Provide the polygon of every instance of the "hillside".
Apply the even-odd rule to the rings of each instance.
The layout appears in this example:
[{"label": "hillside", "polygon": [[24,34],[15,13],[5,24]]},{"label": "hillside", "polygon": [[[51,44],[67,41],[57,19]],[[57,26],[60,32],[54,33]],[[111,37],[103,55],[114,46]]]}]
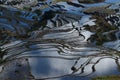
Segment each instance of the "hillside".
[{"label": "hillside", "polygon": [[81,80],[79,79],[86,80],[92,80],[90,79],[97,76],[112,75],[120,75],[119,67],[120,69],[120,11],[120,4],[119,0],[0,0],[0,72],[1,70],[0,76],[0,80]]}]

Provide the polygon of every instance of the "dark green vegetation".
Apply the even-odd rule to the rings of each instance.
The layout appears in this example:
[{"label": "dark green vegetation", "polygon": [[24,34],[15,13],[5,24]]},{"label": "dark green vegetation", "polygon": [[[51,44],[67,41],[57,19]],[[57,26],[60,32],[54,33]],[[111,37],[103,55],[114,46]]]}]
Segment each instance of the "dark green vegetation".
[{"label": "dark green vegetation", "polygon": [[65,2],[66,1],[71,1],[69,0],[54,0],[57,2],[61,2],[61,1]]},{"label": "dark green vegetation", "polygon": [[90,39],[91,43],[92,42],[95,40],[96,40],[96,44],[98,45],[102,45],[103,43],[108,41],[112,41],[116,40],[115,34],[118,30],[118,28],[114,26],[107,23],[104,18],[97,16],[93,16],[94,19],[96,19],[96,25],[94,26],[85,26],[86,29],[90,31],[95,33],[95,35],[93,35]]},{"label": "dark green vegetation", "polygon": [[106,6],[93,7],[89,8],[85,10],[84,9],[84,13],[98,16],[102,16],[103,19],[105,16],[106,16],[115,14],[117,11],[117,9],[108,9],[110,5],[104,5]]},{"label": "dark green vegetation", "polygon": [[106,0],[77,0],[81,3],[93,3],[102,2]]},{"label": "dark green vegetation", "polygon": [[120,76],[118,75],[113,75],[111,76],[101,76],[93,78],[92,80],[120,80]]}]

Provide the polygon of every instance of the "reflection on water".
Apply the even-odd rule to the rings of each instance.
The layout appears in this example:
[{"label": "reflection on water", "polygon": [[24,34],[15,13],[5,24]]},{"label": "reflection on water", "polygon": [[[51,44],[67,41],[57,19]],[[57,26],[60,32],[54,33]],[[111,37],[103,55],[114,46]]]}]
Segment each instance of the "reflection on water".
[{"label": "reflection on water", "polygon": [[[47,45],[46,43],[37,41],[36,43],[31,41],[30,41],[31,43],[27,42],[29,43],[24,42],[23,45],[21,41],[21,43],[13,44],[12,42],[12,44],[17,47],[12,48],[8,46],[8,55],[4,56],[4,60],[7,62],[11,60],[14,60],[24,58],[28,58],[30,69],[31,74],[38,80],[41,79],[49,79],[54,80],[52,79],[58,80],[58,79],[62,80],[67,79],[78,79],[83,78],[81,79],[86,80],[90,79],[90,77],[101,75],[120,74],[119,69],[120,66],[119,61],[119,57],[117,54],[113,54],[118,52],[111,50],[106,50],[105,48],[99,47],[94,47],[90,45],[82,47],[79,45],[75,46],[77,47],[72,47],[73,43],[72,45],[68,44],[63,44],[55,42],[54,43],[47,41]],[[12,53],[15,52],[15,54]],[[85,46],[85,43],[84,44]]]},{"label": "reflection on water", "polygon": [[[91,36],[94,36],[95,32],[91,30],[87,30],[84,26],[96,26],[96,19],[95,19],[90,15],[85,14],[81,11],[85,9],[81,7],[76,9],[76,8],[71,6],[64,2],[60,2],[60,3],[51,6],[40,11],[43,12],[39,15],[35,13],[34,12],[30,13],[26,11],[17,10],[13,8],[9,8],[5,6],[0,6],[1,11],[0,20],[0,41],[0,72],[1,70],[0,76],[0,80],[8,80],[6,79],[15,80],[44,80],[48,79],[53,80],[90,80],[92,76],[93,77],[103,75],[112,75],[116,74],[119,75],[120,73],[120,61],[119,42],[115,41],[115,45],[110,43],[113,43],[111,42],[107,42],[100,46],[94,44],[96,43],[91,43],[89,40]],[[118,36],[119,28],[116,33],[117,41],[119,40]],[[39,18],[37,22],[37,20],[35,17]],[[85,5],[87,6],[85,7],[89,6],[91,5]],[[115,46],[114,48],[110,46]],[[21,77],[18,79],[19,75]],[[12,15],[9,14],[11,13]]]}]

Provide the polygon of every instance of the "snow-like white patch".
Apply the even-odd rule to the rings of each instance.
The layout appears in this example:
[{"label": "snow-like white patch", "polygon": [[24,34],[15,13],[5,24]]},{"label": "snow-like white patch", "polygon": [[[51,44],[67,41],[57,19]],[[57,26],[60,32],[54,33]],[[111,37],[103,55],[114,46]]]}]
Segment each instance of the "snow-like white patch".
[{"label": "snow-like white patch", "polygon": [[0,66],[0,73],[3,69],[3,66],[4,65]]},{"label": "snow-like white patch", "polygon": [[118,3],[114,4],[116,5],[112,5],[108,8],[115,9],[119,9],[120,8],[119,4],[120,4],[120,2]]},{"label": "snow-like white patch", "polygon": [[43,36],[44,39],[52,39],[57,38],[61,39],[70,38],[74,36],[74,37],[77,36],[78,36],[78,32],[76,31],[70,31],[68,32],[62,32],[49,34]]},{"label": "snow-like white patch", "polygon": [[115,63],[114,59],[108,58],[107,58],[100,60],[100,61],[97,65],[96,63],[95,69],[96,67],[96,71],[95,74],[100,76],[101,75],[105,75],[113,73],[113,74],[117,74],[118,72],[116,63]]},{"label": "snow-like white patch", "polygon": [[89,31],[85,31],[87,30],[84,31],[80,33],[85,36],[84,42],[85,41],[87,41],[91,36],[91,35],[95,34]]},{"label": "snow-like white patch", "polygon": [[120,2],[120,0],[105,0],[106,3],[116,3]]},{"label": "snow-like white patch", "polygon": [[[29,58],[29,62],[31,70],[31,72],[34,76],[36,78],[48,77],[53,76],[58,76],[70,73],[72,71],[70,69],[73,64],[74,64],[74,60],[72,61],[62,59],[52,58]],[[56,56],[60,57],[60,55],[55,51],[51,53],[49,51],[47,52],[41,52],[40,55],[49,56],[54,56],[52,57]]]},{"label": "snow-like white patch", "polygon": [[96,19],[89,19],[93,16],[87,15],[86,15],[82,16],[82,17],[79,21],[79,25],[84,26],[85,25],[89,25],[90,26],[97,25],[95,23]]},{"label": "snow-like white patch", "polygon": [[11,46],[17,45],[18,44],[23,42],[19,40],[17,41],[11,42],[8,44],[6,44],[0,47],[1,48],[7,48]]},{"label": "snow-like white patch", "polygon": [[[84,16],[83,16],[79,22],[80,27],[82,27],[86,25],[92,26],[95,25],[97,24],[93,21],[96,21],[96,19],[94,19],[90,20],[90,18],[91,16],[86,15]],[[85,40],[83,41],[87,41],[88,38],[91,38],[89,37],[95,33],[93,33],[91,32],[86,30],[82,30],[84,31],[81,31],[81,34],[85,36]]]},{"label": "snow-like white patch", "polygon": [[107,47],[120,51],[120,40],[116,40],[118,41],[113,41],[104,43],[103,46]]},{"label": "snow-like white patch", "polygon": [[89,15],[83,15],[85,16],[81,16],[83,17],[79,20],[80,24],[82,24],[90,20],[91,16]]},{"label": "snow-like white patch", "polygon": [[88,21],[83,24],[83,25],[87,25],[91,26],[96,25],[94,21],[96,21],[96,19],[95,19]]}]

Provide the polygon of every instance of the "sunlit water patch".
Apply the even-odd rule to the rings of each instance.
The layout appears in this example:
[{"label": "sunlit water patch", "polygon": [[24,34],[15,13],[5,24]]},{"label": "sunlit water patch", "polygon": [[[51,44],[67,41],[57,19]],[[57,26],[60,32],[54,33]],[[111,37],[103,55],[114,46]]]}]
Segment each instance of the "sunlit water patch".
[{"label": "sunlit water patch", "polygon": [[[104,3],[105,2],[94,4],[82,4],[75,2],[76,3],[84,6],[85,7],[78,6],[80,7],[76,7],[72,5],[70,5],[66,2],[57,2],[59,3],[53,5],[49,2],[39,2],[39,4],[36,9],[36,3],[34,4],[31,3],[33,7],[32,12],[27,11],[25,10],[23,11],[19,9],[10,7],[10,10],[7,6],[0,6],[1,11],[0,20],[0,28],[1,32],[0,37],[1,42],[0,47],[0,55],[1,53],[0,60],[0,72],[1,70],[0,76],[0,80],[10,79],[11,80],[19,80],[23,79],[28,80],[39,80],[43,79],[48,80],[46,79],[53,80],[75,80],[79,79],[84,80],[89,80],[93,77],[101,75],[112,75],[116,74],[119,75],[120,73],[119,71],[120,63],[119,57],[120,53],[119,29],[118,28],[116,33],[115,31],[115,36],[117,40],[113,41],[107,41],[105,42],[101,45],[95,45],[97,44],[90,42],[90,38],[96,34],[94,30],[94,27],[101,30],[97,23],[97,19],[93,18],[93,16],[88,14],[84,14],[82,11],[89,7],[94,6],[100,4],[99,6],[110,3],[114,3],[113,2],[112,0],[108,0]],[[86,26],[93,27],[93,30],[86,29],[85,25]],[[101,38],[102,40],[101,35],[96,35],[99,36],[98,39],[94,39],[94,42]],[[48,5],[44,8],[41,8],[40,4],[41,5],[43,6]],[[38,12],[33,12],[37,9]],[[41,12],[43,12],[38,14],[39,10]],[[18,79],[19,75],[21,77]],[[108,33],[111,32],[110,30]],[[115,26],[118,27],[120,26]]]}]

